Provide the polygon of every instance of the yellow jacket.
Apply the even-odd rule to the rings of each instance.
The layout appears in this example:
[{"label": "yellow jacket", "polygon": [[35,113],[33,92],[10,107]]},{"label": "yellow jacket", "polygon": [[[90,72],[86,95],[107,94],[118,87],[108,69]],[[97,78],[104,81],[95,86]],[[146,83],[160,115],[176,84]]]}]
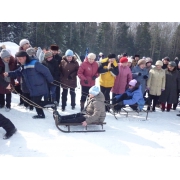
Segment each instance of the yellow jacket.
[{"label": "yellow jacket", "polygon": [[118,74],[119,74],[118,65],[115,59],[114,61],[111,65],[111,69],[107,70],[109,69],[107,69],[109,61],[108,60],[110,59],[106,58],[101,60],[100,59],[100,64],[98,72],[100,73],[100,77],[99,80],[100,86],[107,87],[113,87],[114,85],[115,79]]}]

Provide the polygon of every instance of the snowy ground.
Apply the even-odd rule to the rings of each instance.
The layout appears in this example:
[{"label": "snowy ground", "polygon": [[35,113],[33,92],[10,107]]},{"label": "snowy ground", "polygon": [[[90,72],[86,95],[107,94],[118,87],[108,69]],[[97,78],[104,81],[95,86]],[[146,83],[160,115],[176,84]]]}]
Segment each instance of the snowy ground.
[{"label": "snowy ground", "polygon": [[[56,127],[52,115],[52,110],[45,110],[46,119],[32,119],[32,115],[36,114],[35,110],[31,111],[26,110],[21,106],[17,106],[19,99],[18,95],[13,94],[12,103],[12,110],[6,113],[4,109],[0,109],[0,112],[7,117],[14,123],[18,130],[19,131],[8,140],[3,140],[2,137],[5,132],[1,127],[0,132],[0,157],[86,157],[88,152],[88,157],[125,157],[123,156],[132,157],[180,157],[180,117],[175,116],[180,108],[178,106],[178,110],[169,112],[161,112],[159,108],[156,112],[149,113],[148,120],[145,122],[145,113],[141,113],[138,117],[136,113],[128,115],[130,116],[125,118],[125,115],[117,115],[118,120],[115,119],[113,115],[108,113],[106,119],[107,125],[103,126],[106,132],[96,133],[75,133],[69,134],[60,132]],[[59,106],[59,112],[63,115],[76,112],[79,112],[80,89],[76,89],[77,97],[77,101],[76,110],[71,110],[70,103],[68,102],[67,110],[62,113]],[[84,127],[73,127],[76,129],[81,129]],[[97,129],[101,127],[93,127]]]}]

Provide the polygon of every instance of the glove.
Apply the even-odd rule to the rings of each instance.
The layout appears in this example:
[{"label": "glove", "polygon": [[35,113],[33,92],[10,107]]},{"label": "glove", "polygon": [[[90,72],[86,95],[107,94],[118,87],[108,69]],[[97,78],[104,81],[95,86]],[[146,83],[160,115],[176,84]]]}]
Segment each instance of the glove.
[{"label": "glove", "polygon": [[163,89],[161,89],[161,92],[165,90]]},{"label": "glove", "polygon": [[139,76],[143,75],[139,72],[138,75]]},{"label": "glove", "polygon": [[84,83],[87,84],[88,84],[88,80],[84,80]]},{"label": "glove", "polygon": [[121,106],[124,105],[123,101],[121,101],[117,104]]},{"label": "glove", "polygon": [[92,80],[95,80],[96,78],[96,76],[94,76],[93,75]]},{"label": "glove", "polygon": [[148,76],[146,75],[143,76],[144,79],[148,79]]},{"label": "glove", "polygon": [[72,78],[69,74],[68,79],[68,80],[72,80]]}]

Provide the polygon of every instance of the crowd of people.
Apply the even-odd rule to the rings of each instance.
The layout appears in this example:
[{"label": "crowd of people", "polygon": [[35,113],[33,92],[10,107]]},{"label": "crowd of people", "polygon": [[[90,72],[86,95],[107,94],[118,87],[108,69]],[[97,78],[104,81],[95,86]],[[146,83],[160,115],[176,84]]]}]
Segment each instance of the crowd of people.
[{"label": "crowd of people", "polygon": [[[147,103],[147,110],[155,113],[157,105],[161,107],[162,112],[166,111],[168,112],[172,109],[177,109],[180,87],[180,75],[179,70],[180,64],[177,57],[173,62],[167,56],[161,60],[157,60],[153,66],[153,60],[149,57],[144,57],[140,58],[140,55],[129,56],[125,53],[117,56],[110,52],[106,57],[101,51],[97,57],[95,53],[88,53],[81,63],[78,62],[77,57],[71,49],[67,49],[63,57],[58,45],[54,44],[48,49],[41,50],[41,48],[31,47],[29,40],[23,38],[19,44],[19,49],[14,58],[4,45],[0,54],[0,74],[1,78],[0,91],[0,108],[4,108],[8,113],[11,109],[11,101],[12,95],[9,89],[10,84],[20,95],[20,100],[19,105],[23,105],[30,110],[36,109],[37,115],[34,115],[33,118],[46,118],[42,108],[50,105],[53,109],[55,105],[61,105],[61,110],[64,112],[69,101],[73,111],[76,107],[76,93],[77,81],[79,77],[81,88],[81,97],[79,110],[84,114],[78,118],[67,118],[75,116],[60,117],[61,121],[74,122],[82,122],[83,127],[93,122],[103,122],[107,112],[111,112],[111,107],[114,112],[119,112],[123,106],[128,105],[134,110],[141,110]],[[17,130],[13,124],[11,131],[6,130],[11,135],[7,135],[5,139],[11,137]],[[0,126],[5,121],[11,121],[0,114]],[[98,77],[99,81],[99,87],[95,85]],[[70,94],[70,100],[68,101],[68,91]],[[3,84],[5,80],[6,85]]]}]

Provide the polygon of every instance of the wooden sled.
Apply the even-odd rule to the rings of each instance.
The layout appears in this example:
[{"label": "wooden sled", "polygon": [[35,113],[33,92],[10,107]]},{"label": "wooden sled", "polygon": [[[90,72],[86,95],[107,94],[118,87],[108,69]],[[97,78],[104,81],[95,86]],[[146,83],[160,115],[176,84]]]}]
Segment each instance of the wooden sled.
[{"label": "wooden sled", "polygon": [[[75,131],[70,129],[71,126],[82,126],[82,124],[80,123],[61,123],[59,122],[59,118],[57,113],[53,114],[53,115],[55,122],[55,124],[58,130],[62,131],[60,132],[69,133],[80,133],[84,132],[82,133],[91,132],[105,132],[104,128],[103,130],[103,125],[107,124],[105,123],[107,122],[99,123],[94,123],[90,124],[85,127],[85,130],[79,130]],[[87,127],[92,125],[100,125],[102,128],[102,130],[88,130]],[[68,130],[63,130],[61,127],[61,126],[65,126],[67,129]]]}]

